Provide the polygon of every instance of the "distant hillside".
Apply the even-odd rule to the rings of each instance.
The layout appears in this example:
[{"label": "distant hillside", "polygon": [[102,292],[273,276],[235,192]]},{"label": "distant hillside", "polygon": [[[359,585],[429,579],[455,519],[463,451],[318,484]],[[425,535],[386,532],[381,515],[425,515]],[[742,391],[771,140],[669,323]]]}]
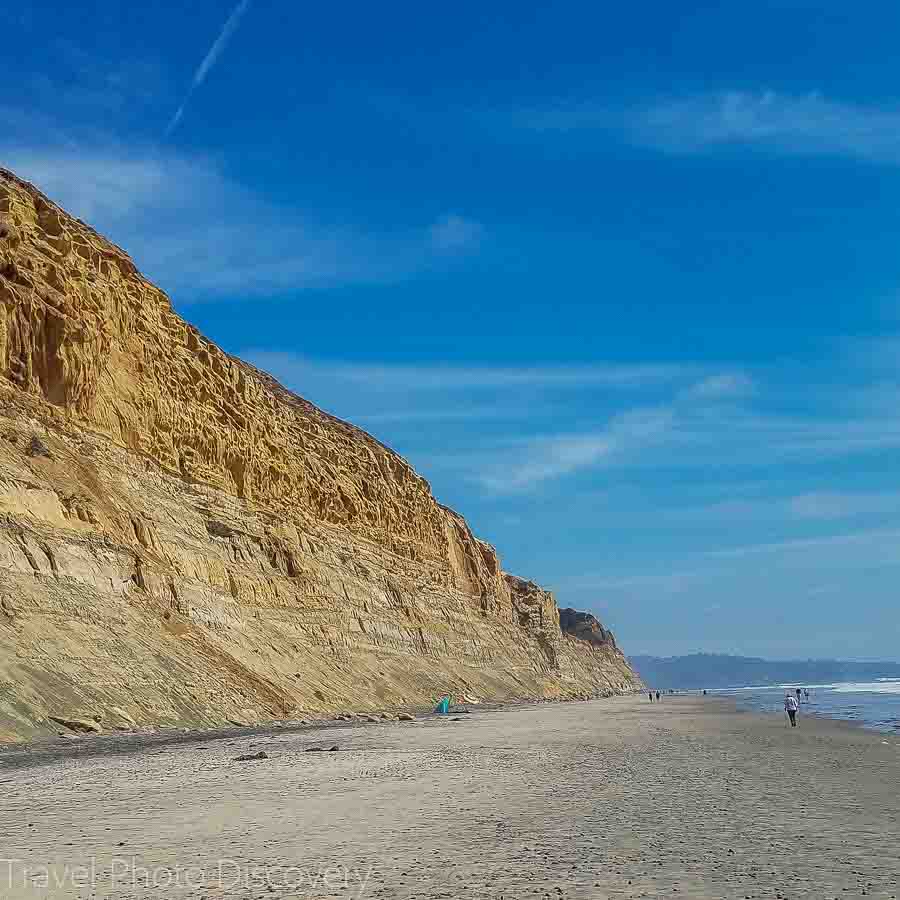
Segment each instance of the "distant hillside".
[{"label": "distant hillside", "polygon": [[633,656],[628,659],[647,685],[661,689],[709,689],[742,686],[789,683],[804,684],[818,684],[842,681],[866,681],[881,677],[900,677],[900,662],[853,662],[834,660],[776,661],[718,654],[697,653],[685,656],[662,658],[650,656]]}]

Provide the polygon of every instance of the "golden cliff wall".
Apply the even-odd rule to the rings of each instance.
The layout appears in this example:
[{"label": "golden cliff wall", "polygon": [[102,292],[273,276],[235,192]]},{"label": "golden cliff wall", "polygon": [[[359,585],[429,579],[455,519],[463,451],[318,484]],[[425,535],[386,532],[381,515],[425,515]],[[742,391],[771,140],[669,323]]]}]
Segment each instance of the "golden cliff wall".
[{"label": "golden cliff wall", "polygon": [[402,459],[370,436],[283,389],[271,377],[228,355],[177,316],[163,293],[140,276],[128,256],[6,170],[0,170],[0,739],[32,736],[51,728],[50,714],[97,713],[106,724],[196,724],[425,703],[444,690],[491,699],[605,694],[633,689],[639,682],[617,649],[564,636],[553,596],[502,572],[493,548],[475,538],[462,518],[435,501],[427,483]]}]

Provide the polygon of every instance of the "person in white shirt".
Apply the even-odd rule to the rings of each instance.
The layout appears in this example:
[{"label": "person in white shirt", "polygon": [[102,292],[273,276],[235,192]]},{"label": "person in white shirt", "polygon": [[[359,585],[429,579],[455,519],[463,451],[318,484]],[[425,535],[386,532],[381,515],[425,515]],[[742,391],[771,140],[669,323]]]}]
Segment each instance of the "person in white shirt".
[{"label": "person in white shirt", "polygon": [[792,727],[796,727],[797,723],[796,718],[799,705],[795,697],[790,694],[786,694],[784,705]]}]

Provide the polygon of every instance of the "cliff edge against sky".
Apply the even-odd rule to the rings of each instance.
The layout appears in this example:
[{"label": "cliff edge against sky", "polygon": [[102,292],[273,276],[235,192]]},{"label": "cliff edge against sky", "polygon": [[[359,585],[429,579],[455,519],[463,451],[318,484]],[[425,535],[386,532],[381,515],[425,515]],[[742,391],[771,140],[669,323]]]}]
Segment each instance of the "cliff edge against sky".
[{"label": "cliff edge against sky", "polygon": [[502,571],[493,547],[475,538],[463,518],[440,504],[406,461],[365,433],[287,391],[269,376],[224,352],[175,314],[167,297],[142,277],[126,254],[12,174],[0,168],[0,739],[24,738],[58,729],[50,716],[100,716],[103,727],[149,724],[201,725],[430,702],[443,691],[487,699],[591,696],[632,690],[640,683],[608,632],[579,620],[564,632],[552,595]]}]

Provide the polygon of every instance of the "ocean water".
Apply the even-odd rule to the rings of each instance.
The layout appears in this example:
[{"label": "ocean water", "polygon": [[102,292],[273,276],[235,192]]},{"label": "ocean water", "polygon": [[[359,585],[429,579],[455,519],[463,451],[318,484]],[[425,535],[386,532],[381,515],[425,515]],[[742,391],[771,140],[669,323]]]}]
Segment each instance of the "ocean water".
[{"label": "ocean water", "polygon": [[866,727],[882,731],[900,733],[900,678],[883,678],[867,682],[839,682],[830,684],[810,685],[792,683],[773,686],[751,686],[725,689],[711,690],[709,694],[732,697],[742,707],[784,715],[784,697],[787,692],[794,692],[797,687],[809,689],[811,699],[801,701],[800,715],[815,715],[855,722]]}]

